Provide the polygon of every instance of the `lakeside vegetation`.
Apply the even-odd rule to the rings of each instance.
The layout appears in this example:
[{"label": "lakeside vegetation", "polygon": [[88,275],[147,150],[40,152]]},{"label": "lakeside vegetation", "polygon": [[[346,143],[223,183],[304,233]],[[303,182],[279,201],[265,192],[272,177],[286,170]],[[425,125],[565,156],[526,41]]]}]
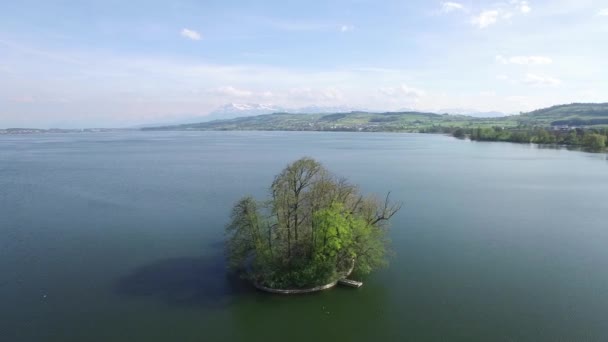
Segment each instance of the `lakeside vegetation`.
[{"label": "lakeside vegetation", "polygon": [[259,201],[247,196],[238,201],[232,210],[231,221],[227,228],[227,256],[232,270],[255,283],[271,288],[292,289],[307,288],[327,284],[342,278],[353,268],[360,274],[366,274],[379,267],[386,265],[388,249],[387,229],[390,218],[400,209],[401,205],[391,203],[388,195],[382,200],[360,194],[358,188],[347,181],[332,174],[318,162],[310,158],[302,158],[287,166],[274,180],[270,188],[271,200]]},{"label": "lakeside vegetation", "polygon": [[279,113],[183,125],[146,128],[143,130],[221,130],[308,131],[394,132],[443,133],[452,134],[456,137],[482,141],[500,141],[522,143],[555,144],[580,147],[588,151],[597,152],[605,150],[608,140],[608,103],[594,104],[575,103],[566,105],[559,105],[516,115],[494,118],[477,118],[468,116],[415,112],[393,112],[379,113],[357,112],[326,114],[297,114]]},{"label": "lakeside vegetation", "polygon": [[471,140],[484,141],[498,141],[520,143],[555,144],[580,147],[588,151],[595,152],[600,152],[605,150],[607,146],[608,136],[608,129],[604,128],[596,129],[582,129],[582,128],[563,130],[547,130],[543,128],[524,128],[506,129],[501,127],[483,128],[450,128],[442,132],[447,133],[451,133],[454,137],[461,138],[469,137]]}]

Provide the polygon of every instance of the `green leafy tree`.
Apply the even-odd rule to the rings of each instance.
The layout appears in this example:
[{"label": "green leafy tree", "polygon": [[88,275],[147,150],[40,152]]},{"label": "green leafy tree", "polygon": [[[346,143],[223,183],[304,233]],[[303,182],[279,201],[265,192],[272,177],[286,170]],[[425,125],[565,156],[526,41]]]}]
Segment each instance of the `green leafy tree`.
[{"label": "green leafy tree", "polygon": [[600,134],[594,133],[587,133],[583,138],[583,146],[588,149],[594,151],[600,151],[605,149],[606,147],[606,136]]},{"label": "green leafy tree", "polygon": [[453,135],[454,137],[462,139],[463,138],[465,138],[466,134],[464,129],[460,128],[456,128],[458,129],[454,130]]},{"label": "green leafy tree", "polygon": [[384,201],[360,195],[357,187],[333,175],[318,162],[310,158],[302,158],[287,166],[274,180],[270,188],[271,198],[268,202],[258,202],[248,196],[237,202],[232,212],[231,221],[226,230],[228,236],[227,253],[231,268],[245,277],[270,287],[293,288],[313,286],[336,280],[354,268],[364,274],[387,264],[388,244],[388,221],[401,208],[400,204],[391,204],[388,194]]}]

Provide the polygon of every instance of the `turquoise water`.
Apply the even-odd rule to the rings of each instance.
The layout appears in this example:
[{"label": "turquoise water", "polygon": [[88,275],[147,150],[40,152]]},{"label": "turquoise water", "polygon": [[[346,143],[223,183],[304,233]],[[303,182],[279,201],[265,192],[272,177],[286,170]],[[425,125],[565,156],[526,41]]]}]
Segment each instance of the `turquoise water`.
[{"label": "turquoise water", "polygon": [[[506,341],[608,341],[608,162],[605,155],[504,143],[477,143],[436,135],[343,133],[225,132],[132,132],[124,133],[0,136],[0,334],[2,341]],[[393,198],[405,202],[402,210],[393,220],[391,235],[394,253],[390,267],[367,278],[361,289],[339,288],[319,294],[295,297],[278,297],[257,292],[225,275],[222,251],[223,230],[232,204],[245,193],[263,198],[274,175],[289,162],[303,156],[314,157],[369,192],[381,194],[391,190]]]}]

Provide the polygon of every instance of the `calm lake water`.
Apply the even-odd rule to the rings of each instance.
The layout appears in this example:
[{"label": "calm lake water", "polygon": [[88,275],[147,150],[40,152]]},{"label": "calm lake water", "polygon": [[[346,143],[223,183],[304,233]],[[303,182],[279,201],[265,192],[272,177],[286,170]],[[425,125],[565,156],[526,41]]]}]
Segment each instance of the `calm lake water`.
[{"label": "calm lake water", "polygon": [[[477,143],[436,135],[341,133],[223,132],[130,133],[0,136],[0,340],[9,342],[32,341],[504,341],[607,341],[608,337],[608,164],[605,154],[592,154],[505,143]],[[390,190],[394,199],[404,201],[403,209],[393,220],[391,235],[395,254],[389,267],[368,277],[361,289],[340,288],[314,295],[283,297],[259,293],[226,278],[222,253],[223,230],[233,203],[244,194],[265,197],[271,180],[287,163],[303,156],[314,157],[369,192],[381,194]]]}]

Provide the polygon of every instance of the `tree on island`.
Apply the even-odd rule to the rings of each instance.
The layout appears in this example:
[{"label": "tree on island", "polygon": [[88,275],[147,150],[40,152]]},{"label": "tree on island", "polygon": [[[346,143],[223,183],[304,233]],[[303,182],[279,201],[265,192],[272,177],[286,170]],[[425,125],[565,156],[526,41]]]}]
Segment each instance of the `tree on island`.
[{"label": "tree on island", "polygon": [[326,284],[341,278],[353,268],[360,274],[366,274],[377,268],[385,265],[388,249],[387,229],[389,219],[401,208],[401,204],[391,204],[388,193],[383,201],[374,197],[360,195],[357,187],[333,175],[318,162],[310,158],[302,158],[287,166],[274,180],[270,188],[271,200],[262,202],[248,196],[238,201],[232,210],[231,221],[226,230],[228,236],[227,253],[231,269],[254,282],[270,288],[305,288]]}]

